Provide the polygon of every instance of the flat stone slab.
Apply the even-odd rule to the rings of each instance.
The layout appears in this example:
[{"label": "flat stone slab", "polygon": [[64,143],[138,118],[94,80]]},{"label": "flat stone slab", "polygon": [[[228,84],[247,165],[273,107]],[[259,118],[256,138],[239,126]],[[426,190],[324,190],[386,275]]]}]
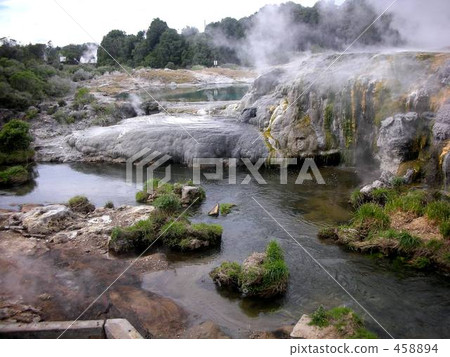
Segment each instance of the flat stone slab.
[{"label": "flat stone slab", "polygon": [[102,339],[106,337],[103,328],[104,320],[88,320],[86,321],[77,321],[72,324],[72,321],[54,321],[31,323],[16,323],[0,324],[0,336],[7,338],[26,338],[53,339],[57,338],[67,329],[68,329],[61,338],[70,339],[80,338],[87,339]]},{"label": "flat stone slab", "polygon": [[104,328],[107,339],[141,339],[143,338],[139,332],[130,324],[128,320],[124,319],[108,319],[105,324]]},{"label": "flat stone slab", "polygon": [[311,318],[307,315],[302,315],[301,319],[298,321],[290,335],[292,338],[311,339],[335,339],[339,338],[336,333],[335,328],[332,326],[322,328],[315,326],[309,325]]}]

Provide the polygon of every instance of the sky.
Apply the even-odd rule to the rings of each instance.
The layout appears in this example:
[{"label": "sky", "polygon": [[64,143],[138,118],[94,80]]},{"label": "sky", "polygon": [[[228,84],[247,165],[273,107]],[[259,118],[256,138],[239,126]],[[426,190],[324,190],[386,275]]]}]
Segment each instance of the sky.
[{"label": "sky", "polygon": [[[156,0],[122,0],[118,1],[72,0],[0,0],[0,37],[7,37],[18,41],[23,44],[32,43],[46,43],[52,39],[53,44],[61,46],[71,43],[100,42],[103,36],[113,29],[123,30],[130,34],[135,34],[139,31],[147,29],[152,19],[158,17],[167,22],[170,27],[180,30],[187,26],[194,26],[203,31],[205,22],[209,23],[227,17],[241,18],[255,13],[258,9],[267,4],[279,4],[288,0]],[[317,0],[294,0],[305,6],[312,6]],[[71,17],[75,19],[84,30],[77,25]],[[339,0],[335,3],[343,2]]]}]

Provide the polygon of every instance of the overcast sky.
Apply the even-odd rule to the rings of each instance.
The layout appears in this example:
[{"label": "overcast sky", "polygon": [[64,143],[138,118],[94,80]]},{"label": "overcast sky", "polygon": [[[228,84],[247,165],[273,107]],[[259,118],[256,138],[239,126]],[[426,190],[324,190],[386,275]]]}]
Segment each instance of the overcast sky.
[{"label": "overcast sky", "polygon": [[[14,39],[24,44],[37,42],[45,43],[52,39],[54,45],[65,45],[71,43],[93,42],[92,38],[80,29],[77,25],[61,8],[58,3],[94,38],[96,42],[100,42],[103,36],[112,29],[118,29],[134,34],[141,30],[147,29],[152,19],[158,17],[167,22],[170,27],[180,30],[186,26],[195,26],[202,31],[205,23],[216,21],[228,16],[238,18],[250,15],[268,3],[276,4],[288,1],[286,0],[158,0],[123,0],[117,1],[73,0],[0,0],[0,37],[6,37]],[[312,6],[317,0],[295,0],[305,6]],[[335,3],[343,2],[339,0]]]}]

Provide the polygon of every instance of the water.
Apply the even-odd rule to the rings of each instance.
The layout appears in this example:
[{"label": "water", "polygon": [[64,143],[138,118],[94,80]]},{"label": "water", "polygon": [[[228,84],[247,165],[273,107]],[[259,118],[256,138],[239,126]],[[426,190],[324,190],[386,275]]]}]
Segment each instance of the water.
[{"label": "water", "polygon": [[240,100],[248,90],[249,86],[244,84],[242,85],[220,85],[204,88],[192,87],[170,88],[154,93],[156,99],[173,102],[195,102],[218,101],[231,101]]},{"label": "water", "polygon": [[[391,263],[346,251],[334,245],[321,242],[316,238],[317,231],[322,226],[344,221],[349,218],[348,195],[360,182],[357,173],[349,169],[328,168],[321,170],[327,184],[320,186],[310,183],[295,185],[296,172],[290,173],[287,185],[279,185],[277,171],[266,171],[262,173],[269,185],[257,185],[252,181],[247,185],[228,185],[226,180],[217,182],[203,182],[207,195],[206,202],[192,215],[192,220],[219,223],[225,228],[221,248],[213,251],[186,255],[186,254],[169,253],[170,270],[144,275],[142,288],[172,299],[193,313],[194,320],[212,320],[234,337],[244,336],[251,330],[268,330],[296,322],[303,313],[310,313],[322,304],[326,307],[345,305],[352,307],[364,317],[369,326],[383,337],[387,336],[337,284],[326,274],[281,227],[260,208],[254,198],[346,289],[396,338],[449,338],[450,322],[449,280],[442,276],[395,269]],[[42,203],[61,202],[76,194],[85,194],[98,206],[111,199],[115,204],[134,203],[135,188],[125,185],[125,167],[118,165],[90,164],[37,165],[36,185],[21,196],[0,196],[0,208],[23,202]],[[289,289],[285,296],[270,302],[253,299],[241,299],[234,295],[218,291],[208,276],[208,272],[225,260],[241,261],[254,251],[263,251],[269,239],[277,239],[285,250],[287,263],[291,272]],[[206,213],[217,202],[237,203],[237,209],[225,217],[211,218]],[[172,176],[176,181],[191,177],[191,169],[173,165]],[[238,182],[243,180],[247,172],[239,171]]]}]

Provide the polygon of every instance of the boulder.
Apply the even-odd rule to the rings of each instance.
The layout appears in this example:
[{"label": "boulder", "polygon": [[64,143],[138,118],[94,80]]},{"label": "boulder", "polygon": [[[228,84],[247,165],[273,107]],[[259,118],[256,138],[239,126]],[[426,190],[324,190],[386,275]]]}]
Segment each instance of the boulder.
[{"label": "boulder", "polygon": [[382,121],[377,142],[378,152],[378,157],[381,169],[396,174],[400,163],[416,157],[419,155],[421,137],[427,133],[422,119],[414,111],[406,114],[398,114]]},{"label": "boulder", "polygon": [[201,201],[203,198],[203,192],[200,187],[194,186],[184,186],[182,187],[181,196],[181,202],[184,204],[191,204],[196,199],[198,200],[196,201]]},{"label": "boulder", "polygon": [[158,103],[152,100],[148,100],[150,101],[146,101],[141,104],[141,109],[144,111],[145,115],[149,115],[159,113],[159,107]]},{"label": "boulder", "polygon": [[64,229],[72,223],[76,215],[65,205],[48,205],[50,206],[37,207],[23,214],[21,218],[22,224],[30,234],[47,234],[60,231]]},{"label": "boulder", "polygon": [[441,106],[436,115],[435,123],[433,127],[433,136],[436,142],[441,142],[450,139],[450,102]]},{"label": "boulder", "polygon": [[257,113],[257,109],[256,107],[253,107],[249,108],[245,108],[242,112],[239,118],[240,121],[245,123],[249,122],[250,119],[256,117]]}]

